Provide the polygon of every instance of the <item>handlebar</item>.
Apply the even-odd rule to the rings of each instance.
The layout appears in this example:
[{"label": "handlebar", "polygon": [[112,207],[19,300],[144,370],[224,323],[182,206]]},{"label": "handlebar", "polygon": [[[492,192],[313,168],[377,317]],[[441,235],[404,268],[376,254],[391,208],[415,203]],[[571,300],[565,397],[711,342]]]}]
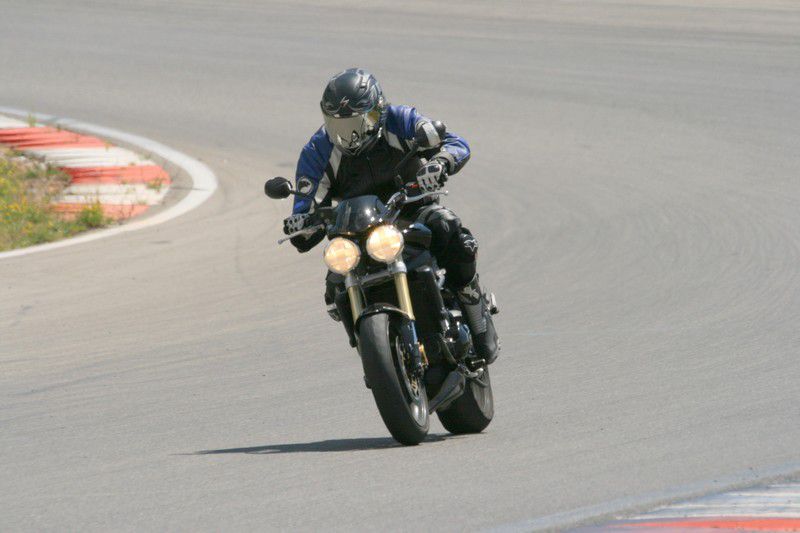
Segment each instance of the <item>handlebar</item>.
[{"label": "handlebar", "polygon": [[408,196],[408,189],[419,189],[418,185],[415,183],[410,186],[406,186],[403,190],[396,193],[387,201],[387,211],[392,214],[386,218],[394,219],[404,205],[417,202],[432,197],[449,195],[447,190],[434,191]]},{"label": "handlebar", "polygon": [[[448,195],[448,191],[434,191],[408,197],[407,190],[396,192],[387,202],[387,213],[386,220],[394,222],[399,214],[404,205],[417,202],[432,197]],[[301,236],[312,235],[320,230],[325,230],[327,224],[326,217],[334,211],[331,207],[321,208],[316,213],[322,221],[318,224],[300,230],[278,240],[279,245],[295,237]]]},{"label": "handlebar", "polygon": [[317,225],[306,228],[293,233],[285,237],[278,240],[279,245],[295,237],[299,236],[310,235],[315,233],[321,229],[325,229],[325,224],[317,224]]}]

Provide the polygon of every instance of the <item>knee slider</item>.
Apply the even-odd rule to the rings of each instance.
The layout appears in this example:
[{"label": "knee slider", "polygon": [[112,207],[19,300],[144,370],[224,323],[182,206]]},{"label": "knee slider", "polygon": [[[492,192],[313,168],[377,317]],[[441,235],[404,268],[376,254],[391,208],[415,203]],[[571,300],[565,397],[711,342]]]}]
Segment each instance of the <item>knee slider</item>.
[{"label": "knee slider", "polygon": [[458,247],[457,253],[458,255],[458,259],[463,262],[470,262],[475,260],[478,250],[478,242],[468,229],[461,227],[456,240]]},{"label": "knee slider", "polygon": [[476,265],[477,241],[467,229],[461,228],[457,236],[451,241],[451,245],[447,253],[447,259],[444,265],[447,270],[446,281],[451,288],[459,289],[467,285],[476,276]]},{"label": "knee slider", "polygon": [[428,226],[432,232],[432,240],[431,251],[436,255],[449,251],[459,232],[460,226],[457,219],[451,219],[447,217],[436,217],[435,219],[428,221]]}]

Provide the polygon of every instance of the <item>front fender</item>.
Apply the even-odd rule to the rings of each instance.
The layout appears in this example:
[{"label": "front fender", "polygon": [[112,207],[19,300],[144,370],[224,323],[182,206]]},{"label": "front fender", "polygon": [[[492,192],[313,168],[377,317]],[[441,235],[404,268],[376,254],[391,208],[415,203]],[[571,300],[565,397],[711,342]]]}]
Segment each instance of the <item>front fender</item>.
[{"label": "front fender", "polygon": [[406,313],[399,308],[389,304],[380,303],[371,305],[364,310],[356,321],[355,329],[361,337],[360,327],[363,320],[369,317],[381,314],[385,314],[391,323],[392,317],[400,320],[396,330],[404,347],[404,352],[411,355],[413,372],[418,372],[421,377],[425,367],[420,350],[415,323]]},{"label": "front fender", "polygon": [[360,332],[360,323],[365,317],[381,313],[385,313],[389,315],[394,315],[400,318],[405,322],[410,322],[410,319],[407,314],[397,307],[389,304],[381,303],[373,304],[367,307],[355,321],[355,331]]}]

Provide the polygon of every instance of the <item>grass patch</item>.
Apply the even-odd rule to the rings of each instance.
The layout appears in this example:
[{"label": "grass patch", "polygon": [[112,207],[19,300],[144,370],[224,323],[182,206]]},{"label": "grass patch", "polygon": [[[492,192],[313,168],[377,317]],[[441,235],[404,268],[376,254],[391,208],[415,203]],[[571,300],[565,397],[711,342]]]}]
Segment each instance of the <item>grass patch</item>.
[{"label": "grass patch", "polygon": [[103,214],[100,204],[89,205],[76,215],[71,217],[65,217],[54,210],[50,201],[60,193],[69,182],[68,177],[57,169],[19,158],[12,152],[1,152],[0,157],[0,251],[49,242],[68,237],[87,230],[106,226],[110,221]]},{"label": "grass patch", "polygon": [[159,193],[164,185],[164,179],[162,178],[157,178],[153,180],[146,183],[146,187],[151,190],[153,190]]}]

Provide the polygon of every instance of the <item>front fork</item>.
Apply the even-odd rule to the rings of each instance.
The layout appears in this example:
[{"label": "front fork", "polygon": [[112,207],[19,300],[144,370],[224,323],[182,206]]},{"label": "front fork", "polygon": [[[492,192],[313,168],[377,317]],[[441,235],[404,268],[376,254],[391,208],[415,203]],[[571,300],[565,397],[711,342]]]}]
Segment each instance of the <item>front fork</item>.
[{"label": "front fork", "polygon": [[[394,281],[399,307],[407,317],[400,329],[400,333],[404,348],[411,356],[412,374],[421,378],[428,363],[424,353],[424,347],[420,344],[416,332],[415,317],[408,283],[406,265],[401,261],[397,261],[387,266]],[[355,275],[351,272],[346,275],[345,283],[352,314],[354,321],[361,315],[365,307],[359,282]]]},{"label": "front fork", "polygon": [[393,274],[399,305],[402,311],[409,317],[411,321],[415,320],[407,277],[407,273],[404,270],[396,272]]}]

